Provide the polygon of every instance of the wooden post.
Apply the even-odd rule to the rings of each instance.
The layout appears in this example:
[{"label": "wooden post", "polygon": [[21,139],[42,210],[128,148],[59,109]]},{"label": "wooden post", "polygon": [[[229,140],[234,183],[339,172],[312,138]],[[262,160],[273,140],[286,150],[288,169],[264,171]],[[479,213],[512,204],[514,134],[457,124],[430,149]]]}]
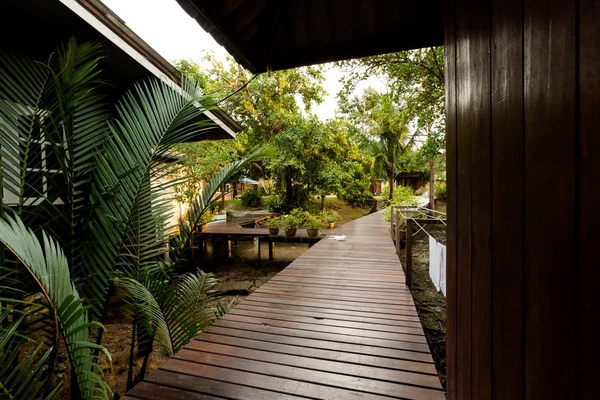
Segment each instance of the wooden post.
[{"label": "wooden post", "polygon": [[260,238],[258,237],[254,237],[254,241],[256,248],[256,252],[259,263],[260,263],[261,259],[261,255]]},{"label": "wooden post", "polygon": [[412,250],[413,228],[413,220],[409,218],[406,221],[406,250],[405,248],[406,257],[405,266],[406,264],[405,279],[405,283],[409,288],[411,287],[412,263]]},{"label": "wooden post", "polygon": [[400,257],[400,242],[399,244],[400,238],[400,231],[399,227],[400,223],[400,213],[397,209],[395,216],[395,232],[396,252],[398,257]]},{"label": "wooden post", "polygon": [[394,218],[395,206],[390,206],[390,235],[393,240],[395,238],[394,223]]},{"label": "wooden post", "polygon": [[268,242],[269,260],[273,260],[274,259],[273,250],[273,241],[271,237],[269,237]]}]

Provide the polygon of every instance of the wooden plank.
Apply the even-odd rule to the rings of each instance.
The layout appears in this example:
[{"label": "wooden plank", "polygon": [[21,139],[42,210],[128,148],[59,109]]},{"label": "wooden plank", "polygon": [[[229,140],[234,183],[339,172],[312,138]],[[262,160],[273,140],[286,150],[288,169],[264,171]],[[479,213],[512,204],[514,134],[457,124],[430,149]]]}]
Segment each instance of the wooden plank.
[{"label": "wooden plank", "polygon": [[[375,367],[313,358],[309,357],[270,352],[270,349],[263,349],[247,348],[209,342],[193,341],[186,349],[202,352],[211,353],[263,362],[326,372],[372,379],[436,389],[441,389],[441,385],[437,376],[412,372]],[[193,360],[197,359],[194,354],[191,358],[181,357],[184,359]],[[204,358],[200,358],[200,362],[205,363]]]},{"label": "wooden plank", "polygon": [[167,371],[179,374],[185,374],[194,377],[203,377],[265,390],[268,390],[290,395],[321,399],[332,399],[336,398],[351,399],[380,399],[380,396],[361,392],[294,380],[250,372],[242,371],[228,368],[196,363],[172,358],[161,365],[159,371]]},{"label": "wooden plank", "polygon": [[255,301],[253,300],[264,302],[286,304],[290,305],[309,306],[317,308],[334,309],[342,310],[359,311],[371,312],[375,314],[390,315],[402,314],[403,315],[416,316],[416,310],[412,309],[394,308],[391,309],[365,306],[359,306],[351,304],[343,304],[331,302],[324,303],[312,301],[286,298],[287,297],[273,297],[265,295],[260,295],[256,293],[247,298],[246,301]]},{"label": "wooden plank", "polygon": [[522,0],[493,0],[492,5],[492,45],[491,50],[492,72],[492,102],[491,106],[492,136],[492,224],[492,276],[493,288],[491,292],[493,307],[492,385],[495,397],[502,399],[522,399],[524,387],[523,352],[523,210],[523,33]]},{"label": "wooden plank", "polygon": [[[438,391],[425,388],[416,387],[360,377],[358,378],[341,374],[307,369],[266,362],[211,353],[200,353],[190,350],[184,349],[172,357],[176,361],[188,362],[194,366],[188,365],[193,370],[198,364],[201,368],[208,365],[231,368],[237,372],[242,371],[261,374],[261,376],[276,377],[321,385],[327,385],[345,390],[350,390],[354,393],[358,392],[365,395],[374,394],[388,396],[395,396],[414,399],[444,399],[443,391]],[[257,384],[262,384],[262,378]]]},{"label": "wooden plank", "polygon": [[[195,392],[208,393],[214,396],[223,396],[222,398],[243,400],[250,399],[273,400],[297,400],[304,397],[301,397],[268,390],[260,389],[254,387],[235,384],[216,379],[208,379],[198,376],[192,376],[185,374],[174,373],[169,371],[162,371],[158,374],[151,374],[144,382],[149,382],[153,384],[154,392],[164,396],[164,392],[160,391],[158,387],[164,388],[174,387],[185,390],[185,396],[181,397],[173,397],[167,396],[163,397],[157,396],[157,400],[168,398],[185,400],[194,398],[190,396],[191,392]],[[153,396],[152,392],[147,395]]]},{"label": "wooden plank", "polygon": [[287,309],[279,309],[272,307],[262,307],[246,303],[241,303],[234,308],[237,309],[268,312],[275,316],[278,315],[295,315],[332,321],[353,321],[368,324],[373,324],[395,326],[400,326],[417,328],[421,328],[420,322],[406,321],[398,319],[388,319],[352,316],[310,311],[299,310],[295,308]]},{"label": "wooden plank", "polygon": [[580,0],[579,5],[579,102],[580,106],[579,117],[580,137],[579,150],[579,198],[578,202],[579,210],[578,220],[579,226],[578,292],[579,296],[577,338],[579,385],[577,394],[581,399],[590,400],[596,397],[597,388],[596,383],[598,367],[597,351],[589,351],[596,348],[597,338],[596,330],[600,323],[600,303],[597,293],[597,284],[600,280],[600,272],[596,250],[597,229],[600,224],[600,215],[598,211],[598,199],[600,199],[600,186],[597,181],[600,174],[600,159],[598,149],[600,149],[600,136],[597,131],[600,124],[600,75],[597,70],[600,63],[600,37],[599,33],[600,19],[600,3],[596,0]]},{"label": "wooden plank", "polygon": [[282,294],[287,296],[303,298],[307,298],[329,300],[339,300],[355,302],[363,304],[373,303],[376,304],[403,305],[411,305],[412,303],[410,299],[399,299],[394,301],[392,297],[385,300],[368,298],[356,298],[349,296],[340,296],[329,294],[325,294],[321,295],[316,293],[311,293],[289,290],[281,290],[273,284],[268,287],[263,287],[262,290],[254,292],[269,294]]},{"label": "wooden plank", "polygon": [[[370,345],[330,341],[320,339],[302,338],[291,336],[279,335],[275,333],[251,331],[245,330],[241,327],[229,327],[213,325],[207,329],[207,332],[218,334],[222,336],[229,336],[248,339],[252,339],[275,343],[294,345],[309,348],[329,350],[361,355],[365,355],[377,357],[420,362],[433,364],[433,361],[429,353],[408,350],[384,348]],[[202,338],[201,334],[198,339]]]},{"label": "wooden plank", "polygon": [[468,31],[469,39],[465,62],[469,63],[470,90],[478,96],[471,102],[465,122],[467,126],[465,134],[470,135],[470,149],[465,148],[470,156],[471,190],[471,269],[471,364],[471,399],[491,399],[492,328],[491,231],[491,211],[492,203],[491,185],[492,179],[491,156],[491,102],[490,17],[490,2],[471,0],[466,2],[470,10],[469,20],[462,21]]},{"label": "wooden plank", "polygon": [[214,326],[227,327],[249,331],[269,333],[289,336],[301,338],[318,339],[328,341],[380,347],[392,349],[404,350],[428,353],[430,349],[426,343],[418,343],[410,341],[401,341],[397,340],[357,336],[353,335],[342,335],[334,333],[316,331],[314,330],[304,330],[278,326],[249,323],[244,321],[227,320],[221,319],[214,324]]},{"label": "wooden plank", "polygon": [[279,298],[288,299],[294,301],[314,303],[321,306],[330,304],[333,306],[338,306],[361,307],[364,309],[375,312],[389,312],[389,310],[400,311],[416,311],[416,310],[413,304],[391,304],[381,303],[376,305],[359,301],[353,301],[329,299],[325,302],[309,297],[290,296],[288,295],[284,296],[279,293],[270,293],[266,291],[255,292],[251,295],[253,299],[259,298],[260,299],[266,298],[273,299],[281,299]]},{"label": "wooden plank", "polygon": [[[456,63],[456,124],[457,128],[456,135],[457,168],[456,187],[456,230],[454,234],[457,240],[454,244],[457,251],[457,267],[456,307],[457,311],[456,320],[456,354],[456,398],[462,400],[471,400],[472,344],[472,290],[472,238],[471,234],[472,210],[471,192],[472,188],[472,172],[471,117],[472,108],[477,107],[477,103],[479,94],[472,85],[472,74],[475,73],[472,67],[471,51],[475,38],[470,27],[471,20],[485,18],[473,12],[472,5],[469,0],[457,1],[456,10],[456,59],[461,61]],[[449,214],[449,222],[452,221]]]},{"label": "wooden plank", "polygon": [[577,323],[574,312],[576,308],[575,277],[573,273],[565,274],[574,265],[575,243],[575,218],[576,136],[576,11],[576,2],[560,0],[533,0],[525,3],[524,11],[525,35],[524,51],[525,79],[524,115],[525,141],[524,179],[526,183],[524,200],[525,268],[524,273],[525,333],[525,399],[570,398],[576,391],[576,338],[573,328]]},{"label": "wooden plank", "polygon": [[[429,363],[403,360],[404,359],[378,357],[369,355],[344,352],[327,349],[314,348],[277,343],[266,341],[253,340],[243,337],[234,337],[223,335],[213,334],[209,332],[199,336],[194,340],[205,342],[217,343],[250,349],[258,349],[277,353],[303,356],[318,360],[326,360],[342,362],[352,364],[367,365],[384,368],[401,370],[438,376],[434,365]],[[190,348],[193,348],[194,344],[190,342]]]},{"label": "wooden plank", "polygon": [[269,312],[264,312],[240,308],[236,308],[229,313],[235,315],[242,315],[248,317],[254,317],[263,320],[274,320],[299,322],[309,324],[342,327],[358,329],[386,332],[394,332],[418,335],[423,335],[423,331],[421,327],[416,328],[390,325],[382,325],[370,322],[366,323],[347,321],[322,319],[324,318],[299,316],[284,314],[276,314]]},{"label": "wooden plank", "polygon": [[275,303],[269,302],[264,302],[248,300],[239,304],[241,305],[255,307],[266,307],[275,311],[286,313],[295,310],[307,312],[311,315],[336,317],[341,318],[346,318],[347,316],[363,318],[369,318],[388,321],[409,322],[420,323],[419,317],[415,316],[395,314],[375,314],[368,312],[349,310],[343,310],[328,308],[324,308]]},{"label": "wooden plank", "polygon": [[[233,321],[259,325],[286,328],[296,330],[322,332],[340,335],[340,337],[353,336],[364,338],[368,338],[383,339],[395,341],[401,341],[426,344],[427,342],[424,336],[420,335],[418,332],[414,334],[407,333],[394,333],[381,331],[369,330],[323,325],[319,325],[308,322],[295,322],[284,320],[280,320],[263,317],[250,317],[233,313],[229,313],[221,319],[224,321]],[[403,330],[412,328],[401,328]],[[398,328],[398,332],[402,330]]]}]

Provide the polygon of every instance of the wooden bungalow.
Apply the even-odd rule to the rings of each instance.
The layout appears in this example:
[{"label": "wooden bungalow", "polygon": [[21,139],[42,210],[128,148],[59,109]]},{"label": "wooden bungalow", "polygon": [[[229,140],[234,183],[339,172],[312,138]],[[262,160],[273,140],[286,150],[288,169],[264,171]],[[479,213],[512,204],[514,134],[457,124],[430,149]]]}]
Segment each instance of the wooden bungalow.
[{"label": "wooden bungalow", "polygon": [[600,0],[490,0],[393,1],[335,0],[279,1],[263,0],[178,0],[182,7],[244,66],[255,73],[428,46],[445,45],[448,212],[447,331],[448,399],[596,399],[595,379],[599,371],[596,335],[600,317],[595,285],[600,279],[600,265],[594,250],[600,218],[597,208],[600,195],[600,134]]},{"label": "wooden bungalow", "polygon": [[423,173],[419,172],[401,172],[396,175],[396,186],[402,186],[409,187],[414,190],[416,190],[424,186],[424,177]]}]

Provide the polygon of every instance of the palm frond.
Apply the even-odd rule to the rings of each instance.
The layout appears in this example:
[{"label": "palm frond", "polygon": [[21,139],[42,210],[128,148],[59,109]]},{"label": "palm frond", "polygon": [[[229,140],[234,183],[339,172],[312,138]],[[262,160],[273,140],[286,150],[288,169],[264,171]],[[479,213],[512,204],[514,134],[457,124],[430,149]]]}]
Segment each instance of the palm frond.
[{"label": "palm frond", "polygon": [[90,350],[101,350],[106,357],[110,358],[108,352],[103,348],[94,344],[89,341],[89,329],[96,324],[88,323],[86,310],[82,304],[77,291],[71,283],[68,261],[59,246],[42,231],[42,244],[31,229],[27,229],[18,217],[12,218],[7,215],[5,220],[0,220],[0,242],[16,256],[35,281],[46,298],[50,308],[54,311],[55,323],[60,329],[65,341],[70,361],[76,377],[81,396],[85,399],[110,397],[111,391],[106,382],[96,373],[100,368],[91,357]]},{"label": "palm frond", "polygon": [[127,301],[132,306],[140,328],[145,330],[148,336],[155,338],[156,342],[166,354],[171,355],[178,351],[203,329],[213,321],[216,315],[214,306],[216,293],[215,287],[220,283],[213,274],[207,274],[199,271],[195,274],[187,274],[175,276],[172,280],[168,279],[159,279],[155,276],[146,272],[141,272],[133,276],[125,277],[119,280],[127,295]]},{"label": "palm frond", "polygon": [[[135,86],[117,105],[118,118],[109,124],[111,133],[110,139],[105,142],[105,153],[97,159],[97,167],[92,190],[94,210],[89,223],[91,237],[82,250],[82,271],[86,279],[82,287],[88,300],[94,307],[93,312],[98,315],[105,298],[115,263],[123,243],[124,234],[132,220],[132,216],[141,198],[140,193],[148,190],[148,181],[155,159],[174,145],[206,133],[213,129],[214,125],[198,121],[205,109],[198,106],[199,98],[195,97],[198,92],[196,85],[192,82],[183,82],[183,92],[174,89],[166,83],[157,80]],[[153,220],[146,228],[156,227],[157,220]],[[158,245],[158,240],[153,240],[148,246]]]},{"label": "palm frond", "polygon": [[[47,363],[53,349],[44,350],[41,343],[27,351],[23,352],[21,346],[23,346],[23,336],[18,333],[25,317],[24,315],[15,321],[0,329],[0,397],[10,399],[35,399],[42,398],[49,400],[57,398],[62,386],[58,385],[44,397],[45,383],[48,378]],[[10,311],[5,309],[0,315],[0,326],[4,326]]]}]

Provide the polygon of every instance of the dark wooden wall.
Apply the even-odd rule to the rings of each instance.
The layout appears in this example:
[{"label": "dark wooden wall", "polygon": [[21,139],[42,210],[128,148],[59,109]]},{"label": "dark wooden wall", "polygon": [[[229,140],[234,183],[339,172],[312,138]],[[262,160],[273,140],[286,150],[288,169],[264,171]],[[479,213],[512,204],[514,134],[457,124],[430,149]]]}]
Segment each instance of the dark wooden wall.
[{"label": "dark wooden wall", "polygon": [[448,399],[598,399],[600,319],[600,134],[600,1],[596,0],[446,0],[445,36],[447,81],[448,272]]}]

